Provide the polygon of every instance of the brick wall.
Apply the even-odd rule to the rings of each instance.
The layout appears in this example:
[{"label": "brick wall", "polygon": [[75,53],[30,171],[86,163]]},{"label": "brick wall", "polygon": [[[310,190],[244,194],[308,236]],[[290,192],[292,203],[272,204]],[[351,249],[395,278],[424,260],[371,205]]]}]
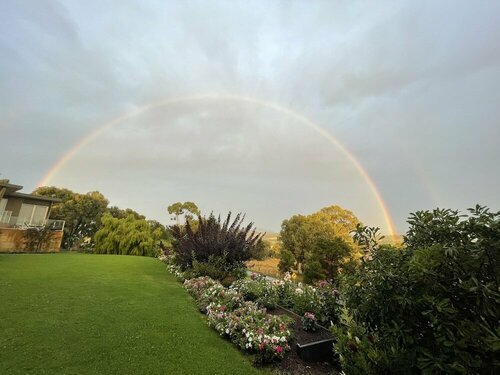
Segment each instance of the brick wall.
[{"label": "brick wall", "polygon": [[[0,252],[31,252],[31,250],[25,248],[25,231],[21,229],[11,228],[0,228]],[[53,231],[50,240],[42,246],[42,252],[59,252],[62,240],[63,232],[61,231]]]}]

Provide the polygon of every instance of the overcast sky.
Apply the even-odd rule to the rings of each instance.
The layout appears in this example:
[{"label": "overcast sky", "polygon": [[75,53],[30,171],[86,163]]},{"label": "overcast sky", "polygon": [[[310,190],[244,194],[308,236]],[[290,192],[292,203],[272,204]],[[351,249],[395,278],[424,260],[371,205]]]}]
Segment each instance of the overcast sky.
[{"label": "overcast sky", "polygon": [[[56,162],[80,140],[110,120],[155,101],[202,94],[220,95],[212,98],[171,102],[118,122],[86,145],[49,181],[79,192],[99,190],[118,206],[128,207],[167,223],[166,205],[176,201],[194,200],[204,212],[243,211],[258,227],[277,231],[283,219],[297,213],[308,214],[333,203],[352,210],[364,223],[387,229],[381,209],[367,183],[346,154],[318,132],[276,106],[287,108],[329,131],[363,165],[383,197],[399,231],[405,231],[408,213],[437,206],[462,209],[481,203],[500,210],[500,2],[496,1],[249,1],[40,1],[0,1],[0,176],[31,191]],[[227,100],[227,95],[243,96],[257,101]]]}]

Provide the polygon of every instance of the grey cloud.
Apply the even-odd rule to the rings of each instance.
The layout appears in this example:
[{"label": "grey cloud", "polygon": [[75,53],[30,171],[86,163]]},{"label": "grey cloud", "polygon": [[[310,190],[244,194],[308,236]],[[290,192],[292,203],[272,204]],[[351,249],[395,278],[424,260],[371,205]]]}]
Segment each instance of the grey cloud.
[{"label": "grey cloud", "polygon": [[[23,185],[33,186],[46,170],[80,139],[116,116],[162,98],[209,92],[244,94],[290,107],[328,129],[359,159],[378,185],[401,230],[408,212],[437,204],[464,207],[480,202],[499,207],[499,176],[493,172],[499,159],[498,92],[500,81],[500,6],[493,2],[385,2],[341,3],[325,1],[293,2],[189,2],[7,1],[0,4],[0,148],[3,160],[0,172]],[[102,188],[113,201],[126,206],[138,179],[150,186],[152,193],[133,207],[155,217],[165,218],[157,202],[163,199],[201,199],[205,209],[243,209],[270,227],[277,228],[281,219],[290,213],[309,212],[331,203],[343,203],[372,224],[381,226],[379,209],[341,153],[285,116],[260,108],[229,103],[193,103],[150,111],[124,123],[95,141],[53,180],[78,190]],[[115,178],[128,188],[115,191]],[[269,208],[265,201],[273,201],[276,208]]]}]

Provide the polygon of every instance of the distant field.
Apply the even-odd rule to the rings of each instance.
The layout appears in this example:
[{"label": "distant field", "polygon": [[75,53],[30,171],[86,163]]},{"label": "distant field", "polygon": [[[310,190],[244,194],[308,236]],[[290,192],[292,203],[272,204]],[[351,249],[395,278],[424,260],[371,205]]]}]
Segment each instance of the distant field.
[{"label": "distant field", "polygon": [[261,273],[270,276],[275,277],[279,277],[279,273],[278,268],[279,259],[269,258],[262,261],[258,261],[254,260],[247,262],[247,266],[251,271]]},{"label": "distant field", "polygon": [[164,264],[153,258],[109,255],[57,254],[25,254],[21,255],[0,255],[0,374],[197,374],[259,374],[246,356],[208,327],[192,300],[180,284],[166,272]]}]

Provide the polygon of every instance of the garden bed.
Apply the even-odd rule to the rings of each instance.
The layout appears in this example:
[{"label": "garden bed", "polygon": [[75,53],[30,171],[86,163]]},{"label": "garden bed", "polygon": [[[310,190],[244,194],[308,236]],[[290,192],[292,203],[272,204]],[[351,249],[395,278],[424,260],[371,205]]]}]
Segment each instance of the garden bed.
[{"label": "garden bed", "polygon": [[[293,339],[289,342],[292,349],[277,366],[280,371],[291,374],[331,374],[335,367],[330,361],[311,362],[307,362],[302,359],[299,353],[298,346],[311,345],[326,340],[331,340],[332,336],[326,328],[319,326],[317,331],[313,332],[303,331],[300,316],[284,308],[279,307],[272,310],[268,310],[268,313],[274,315],[286,315],[294,320],[290,328],[294,333]],[[333,354],[330,350],[330,359],[333,359]]]}]

